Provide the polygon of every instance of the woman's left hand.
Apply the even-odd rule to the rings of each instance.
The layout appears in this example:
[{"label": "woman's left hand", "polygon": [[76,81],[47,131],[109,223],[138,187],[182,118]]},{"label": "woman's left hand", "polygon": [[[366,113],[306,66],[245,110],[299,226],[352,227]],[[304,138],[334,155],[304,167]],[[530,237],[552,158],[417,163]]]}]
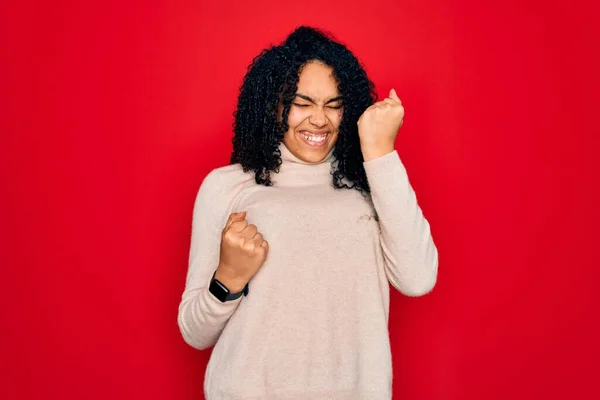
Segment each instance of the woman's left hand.
[{"label": "woman's left hand", "polygon": [[391,89],[387,98],[372,105],[364,111],[358,121],[358,131],[364,160],[369,161],[387,154],[394,150],[394,143],[399,129],[402,125],[405,112],[401,102],[394,89]]}]

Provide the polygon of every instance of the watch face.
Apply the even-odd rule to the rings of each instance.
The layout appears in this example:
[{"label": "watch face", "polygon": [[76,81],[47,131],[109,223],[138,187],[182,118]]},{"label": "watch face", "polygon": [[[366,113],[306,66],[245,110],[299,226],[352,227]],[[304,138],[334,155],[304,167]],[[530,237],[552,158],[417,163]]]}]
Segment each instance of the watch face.
[{"label": "watch face", "polygon": [[217,280],[213,279],[210,284],[209,289],[210,293],[214,295],[216,298],[222,302],[226,301],[227,296],[229,293],[228,289]]}]

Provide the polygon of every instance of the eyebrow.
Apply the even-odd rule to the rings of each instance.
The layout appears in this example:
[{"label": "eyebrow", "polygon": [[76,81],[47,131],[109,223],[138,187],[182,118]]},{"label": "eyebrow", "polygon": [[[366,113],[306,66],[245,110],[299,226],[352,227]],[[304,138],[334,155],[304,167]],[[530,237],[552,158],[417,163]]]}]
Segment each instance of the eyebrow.
[{"label": "eyebrow", "polygon": [[[316,101],[308,96],[298,93],[296,93],[295,96],[316,104]],[[343,96],[337,96],[327,101],[325,104],[327,104],[338,101],[343,100]]]}]

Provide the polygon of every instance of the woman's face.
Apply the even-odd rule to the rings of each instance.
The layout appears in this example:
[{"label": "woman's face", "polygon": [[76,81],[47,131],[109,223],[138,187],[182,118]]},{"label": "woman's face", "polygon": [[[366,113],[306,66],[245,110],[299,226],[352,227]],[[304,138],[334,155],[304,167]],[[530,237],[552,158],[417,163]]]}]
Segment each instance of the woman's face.
[{"label": "woman's face", "polygon": [[310,62],[303,67],[300,74],[295,97],[292,101],[288,118],[289,129],[284,135],[283,142],[293,155],[305,162],[317,163],[323,160],[334,146],[337,140],[343,112],[343,102],[338,90],[337,83],[334,77],[332,68],[320,62]]}]

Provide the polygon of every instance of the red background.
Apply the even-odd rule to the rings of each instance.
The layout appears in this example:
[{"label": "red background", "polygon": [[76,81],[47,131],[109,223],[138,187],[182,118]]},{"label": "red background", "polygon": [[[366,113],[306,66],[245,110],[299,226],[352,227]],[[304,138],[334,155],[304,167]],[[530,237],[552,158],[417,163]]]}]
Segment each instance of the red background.
[{"label": "red background", "polygon": [[598,20],[591,2],[427,0],[411,1],[305,1],[299,2],[156,2],[3,2],[0,7],[1,67],[0,319],[0,399],[198,399],[209,352],[197,352],[183,343],[176,324],[177,305],[184,285],[193,200],[200,183],[209,170],[227,163],[230,150],[231,124],[237,89],[252,57],[268,44],[281,41],[297,24],[312,24],[332,31],[360,57],[382,96],[395,86],[407,110],[397,145],[431,226],[440,252],[439,283],[431,294],[414,300],[392,293],[390,326],[394,361],[394,395],[403,399],[503,399],[600,398],[597,376],[600,355],[598,317],[598,181]]}]

